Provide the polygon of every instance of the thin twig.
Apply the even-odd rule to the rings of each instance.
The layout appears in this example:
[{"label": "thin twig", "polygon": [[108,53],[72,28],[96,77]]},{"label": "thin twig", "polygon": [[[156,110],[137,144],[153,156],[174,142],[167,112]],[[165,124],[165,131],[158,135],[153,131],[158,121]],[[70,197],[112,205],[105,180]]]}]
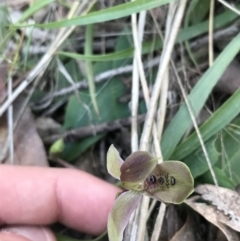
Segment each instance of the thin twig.
[{"label": "thin twig", "polygon": [[[219,31],[214,32],[213,37],[213,39],[216,43],[216,41],[221,40],[224,38],[228,38],[232,36],[235,36],[238,32],[239,34],[240,27],[240,23],[238,20],[235,24],[223,29],[217,30]],[[192,50],[196,50],[205,45],[208,44],[209,38],[209,36],[205,36],[201,38],[199,38],[195,40],[190,43],[190,46]]]},{"label": "thin twig", "polygon": [[[56,141],[62,138],[67,141],[72,142],[85,138],[89,136],[98,134],[104,132],[108,132],[120,129],[125,126],[130,126],[132,118],[128,117],[129,118],[124,118],[120,119],[110,122],[103,123],[101,124],[83,127],[68,131],[62,134],[56,134],[51,136],[43,137],[43,140],[45,144],[51,144]],[[137,124],[139,124],[143,123],[145,118],[145,114],[142,114],[138,116],[137,120]]]},{"label": "thin twig", "polygon": [[[78,81],[78,82],[71,86],[60,90],[50,94],[44,97],[41,101],[42,102],[48,101],[50,99],[61,96],[70,94],[77,90],[82,89],[88,88],[88,84],[86,80],[87,79],[85,79]],[[126,65],[128,66],[121,67],[103,72],[95,76],[95,83],[101,83],[105,80],[109,79],[115,76],[123,74],[130,73],[133,71],[133,65]],[[157,57],[153,59],[144,64],[144,68],[151,68],[159,64],[159,57]]]}]

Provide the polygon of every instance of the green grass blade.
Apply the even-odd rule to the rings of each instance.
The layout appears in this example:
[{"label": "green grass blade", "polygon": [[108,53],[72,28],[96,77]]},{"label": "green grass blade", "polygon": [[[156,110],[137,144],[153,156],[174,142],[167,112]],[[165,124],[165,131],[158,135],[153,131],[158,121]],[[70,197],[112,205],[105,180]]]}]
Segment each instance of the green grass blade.
[{"label": "green grass blade", "polygon": [[[219,186],[224,187],[231,189],[234,189],[235,184],[230,180],[222,170],[216,167],[213,168],[213,169],[217,179],[218,183]],[[204,173],[200,178],[196,180],[196,183],[198,183],[198,182],[206,184],[207,183],[214,185],[214,183],[210,171]]]},{"label": "green grass blade", "polygon": [[[87,60],[85,63],[86,65],[86,77],[88,82],[89,88],[89,92],[91,99],[95,111],[99,116],[99,110],[96,99],[96,91],[94,77],[92,62]],[[92,54],[93,38],[93,26],[94,25],[90,24],[86,26],[85,43],[85,53],[86,55],[90,55]]]},{"label": "green grass blade", "polygon": [[[158,7],[162,5],[167,4],[173,1],[173,0],[138,0],[130,2],[129,2],[103,10],[87,14],[87,15],[64,20],[56,22],[53,22],[45,24],[35,24],[36,27],[43,28],[56,28],[67,27],[84,25],[103,22],[112,20],[117,19],[128,16],[134,13],[137,13],[141,11],[148,10]],[[18,25],[17,23],[16,27],[23,27],[27,25]]]},{"label": "green grass blade", "polygon": [[[190,2],[189,5],[188,9],[187,9],[184,21],[184,27],[187,28],[190,24],[190,18],[193,11],[198,2],[198,0],[194,0]],[[197,60],[196,60],[194,55],[191,50],[190,46],[189,41],[185,41],[185,47],[188,54],[190,58],[190,59],[193,63],[198,70],[198,65]]]},{"label": "green grass blade", "polygon": [[33,14],[41,9],[47,5],[53,2],[55,2],[55,0],[42,0],[40,1],[35,1],[33,5],[31,7],[27,8],[27,10],[23,13],[21,17],[18,21],[18,23],[20,23],[24,21],[33,15]]},{"label": "green grass blade", "polygon": [[[113,61],[122,59],[131,58],[133,57],[134,50],[133,48],[129,48],[127,49],[108,54],[100,55],[90,55],[78,54],[70,52],[58,52],[59,55],[81,60],[86,60],[98,62]],[[205,22],[189,27],[185,28],[181,30],[180,31],[176,42],[179,43],[189,40],[207,32],[209,24],[207,20]],[[238,15],[229,10],[228,10],[214,18],[214,24],[215,22],[214,29],[217,29],[223,27],[227,24],[228,24],[234,20],[238,17]],[[142,53],[145,54],[150,52],[154,50],[158,50],[162,48],[162,44],[161,40],[158,40],[153,49],[152,42],[148,42],[143,44],[143,46]]]},{"label": "green grass blade", "polygon": [[[227,46],[218,57],[214,62],[212,66],[208,69],[195,86],[192,90],[188,97],[193,112],[196,116],[204,105],[209,95],[219,79],[229,64],[238,52],[240,49],[240,34],[238,34]],[[161,144],[163,155],[166,160],[171,156],[175,149],[177,145],[192,122],[187,108],[185,104],[181,106],[181,107],[164,132]]]},{"label": "green grass blade", "polygon": [[[240,89],[239,89],[216,111],[199,129],[201,134],[204,141],[208,140],[210,138],[215,134],[217,133],[233,120],[239,113],[240,111]],[[181,159],[189,154],[201,145],[198,138],[195,132],[194,133],[190,135],[187,139],[176,148],[172,156],[171,157],[173,158],[177,158]]]},{"label": "green grass blade", "polygon": [[3,41],[4,37],[7,33],[7,27],[9,23],[9,18],[10,18],[8,10],[6,6],[4,5],[0,6],[0,24],[1,22],[0,27],[0,44]]}]

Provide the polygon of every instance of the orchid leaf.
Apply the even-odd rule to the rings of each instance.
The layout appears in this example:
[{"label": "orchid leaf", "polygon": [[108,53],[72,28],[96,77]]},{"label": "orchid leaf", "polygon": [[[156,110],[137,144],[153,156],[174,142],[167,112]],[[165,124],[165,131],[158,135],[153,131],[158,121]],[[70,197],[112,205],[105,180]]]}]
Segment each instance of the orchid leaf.
[{"label": "orchid leaf", "polygon": [[115,145],[111,145],[107,153],[107,169],[109,173],[110,174],[117,179],[120,180],[120,175],[121,173],[120,170],[121,165],[122,167],[123,161],[120,156],[118,151],[117,150],[114,146]]},{"label": "orchid leaf", "polygon": [[121,174],[120,178],[122,182],[123,187],[129,190],[137,191],[141,191],[144,189],[143,184],[144,181],[147,177],[153,170],[157,164],[157,158],[153,157],[150,153],[142,151],[137,151],[128,156],[121,167]]},{"label": "orchid leaf", "polygon": [[131,215],[134,211],[136,209],[137,205],[139,202],[142,195],[139,193],[131,191],[127,191],[120,195],[116,200],[110,212],[108,219],[108,231],[109,241],[122,241],[123,237],[123,232],[128,222]]},{"label": "orchid leaf", "polygon": [[181,162],[177,161],[167,161],[157,165],[152,172],[146,179],[144,185],[146,194],[158,200],[167,203],[181,204],[194,190],[194,180],[188,167],[188,166]]}]

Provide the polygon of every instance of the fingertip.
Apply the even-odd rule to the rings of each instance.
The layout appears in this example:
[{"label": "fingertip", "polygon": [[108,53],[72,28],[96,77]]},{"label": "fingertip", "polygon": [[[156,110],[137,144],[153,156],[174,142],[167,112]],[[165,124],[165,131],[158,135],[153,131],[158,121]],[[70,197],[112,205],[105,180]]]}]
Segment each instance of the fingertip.
[{"label": "fingertip", "polygon": [[107,226],[107,220],[108,214],[114,202],[116,195],[120,189],[96,177],[82,171],[56,168],[23,167],[15,166],[6,166],[4,165],[0,167],[0,191],[1,195],[0,210],[0,224],[16,224],[47,225],[59,221],[71,228],[91,234],[97,235],[105,231]]},{"label": "fingertip", "polygon": [[3,241],[44,241],[57,241],[53,233],[49,228],[40,226],[10,226],[3,228],[0,232],[0,240]]}]

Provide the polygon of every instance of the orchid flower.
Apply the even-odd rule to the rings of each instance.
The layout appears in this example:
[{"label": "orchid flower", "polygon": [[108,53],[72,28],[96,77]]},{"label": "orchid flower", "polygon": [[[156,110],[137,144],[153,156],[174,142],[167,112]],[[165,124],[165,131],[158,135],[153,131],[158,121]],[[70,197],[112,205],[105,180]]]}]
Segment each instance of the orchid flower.
[{"label": "orchid flower", "polygon": [[131,215],[133,213],[141,199],[142,195],[146,195],[160,201],[167,203],[180,204],[194,191],[194,180],[188,167],[183,163],[179,161],[168,161],[158,164],[158,159],[147,152],[141,151],[134,152],[123,161],[115,147],[111,145],[107,154],[107,169],[110,174],[117,179],[121,180],[122,187],[128,191],[121,193],[116,200],[109,214],[108,221],[108,229],[109,241],[122,241],[123,237],[123,233]]}]

